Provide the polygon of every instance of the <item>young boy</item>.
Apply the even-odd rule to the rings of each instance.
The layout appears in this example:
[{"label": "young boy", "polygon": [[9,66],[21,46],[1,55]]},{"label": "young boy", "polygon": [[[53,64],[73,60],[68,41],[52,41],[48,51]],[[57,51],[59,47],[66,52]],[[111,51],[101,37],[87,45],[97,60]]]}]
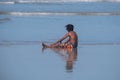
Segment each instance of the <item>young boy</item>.
[{"label": "young boy", "polygon": [[[56,42],[50,45],[45,45],[47,44],[42,43],[43,47],[52,48],[77,48],[78,44],[78,37],[76,33],[75,31],[74,33],[74,26],[71,24],[69,24],[65,26],[67,31],[69,32],[66,34],[60,39]],[[66,42],[62,43],[62,41],[66,39],[67,37],[68,39]]]}]

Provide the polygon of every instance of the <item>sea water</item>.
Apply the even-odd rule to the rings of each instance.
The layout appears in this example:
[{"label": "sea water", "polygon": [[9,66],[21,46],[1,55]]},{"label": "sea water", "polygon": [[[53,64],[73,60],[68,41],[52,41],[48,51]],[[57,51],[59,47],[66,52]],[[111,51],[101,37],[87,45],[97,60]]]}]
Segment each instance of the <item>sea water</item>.
[{"label": "sea water", "polygon": [[[58,0],[60,1],[54,0],[15,0],[1,0],[0,3],[0,80],[50,80],[48,79],[55,80],[111,80],[119,80],[120,68],[119,70],[120,64],[119,60],[120,54],[120,27],[120,5],[119,0],[113,1],[102,1],[96,2],[97,0],[84,1],[78,0]],[[65,34],[67,33],[64,26],[68,24],[73,24],[75,28],[74,29],[77,33],[79,38],[78,47],[77,49],[43,49],[41,45],[42,42],[45,42],[46,44],[50,44],[55,42]]]}]

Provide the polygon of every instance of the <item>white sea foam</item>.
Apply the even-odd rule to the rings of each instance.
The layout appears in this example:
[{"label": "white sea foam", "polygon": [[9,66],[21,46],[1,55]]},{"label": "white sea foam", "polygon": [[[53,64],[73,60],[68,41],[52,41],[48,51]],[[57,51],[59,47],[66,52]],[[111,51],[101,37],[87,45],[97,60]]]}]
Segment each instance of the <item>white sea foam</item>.
[{"label": "white sea foam", "polygon": [[116,16],[120,16],[120,13],[110,12],[76,12],[78,13],[74,12],[1,12],[1,14],[11,15],[20,16],[95,16],[93,15],[98,16],[110,16],[111,15]]},{"label": "white sea foam", "polygon": [[22,3],[24,3],[37,2],[120,2],[120,0],[14,0]]},{"label": "white sea foam", "polygon": [[0,4],[15,4],[15,2],[14,1],[11,1],[7,2],[0,2]]},{"label": "white sea foam", "polygon": [[0,1],[0,4],[16,4],[14,3],[23,4],[21,3],[25,4],[29,3],[27,4],[32,3],[61,3],[74,2],[120,2],[120,0],[8,0],[4,1]]}]

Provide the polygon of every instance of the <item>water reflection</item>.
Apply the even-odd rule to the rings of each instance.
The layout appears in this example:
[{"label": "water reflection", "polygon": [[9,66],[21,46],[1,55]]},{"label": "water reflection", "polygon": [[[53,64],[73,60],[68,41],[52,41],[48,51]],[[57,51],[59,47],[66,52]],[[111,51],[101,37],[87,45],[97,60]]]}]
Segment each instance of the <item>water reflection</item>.
[{"label": "water reflection", "polygon": [[[65,66],[66,68],[67,73],[68,72],[72,72],[73,71],[73,67],[75,62],[77,58],[77,48],[68,49],[54,48],[50,48],[50,50],[54,51],[56,53],[65,60],[66,64]],[[46,48],[42,48],[42,52],[44,52],[44,50],[48,49]]]}]

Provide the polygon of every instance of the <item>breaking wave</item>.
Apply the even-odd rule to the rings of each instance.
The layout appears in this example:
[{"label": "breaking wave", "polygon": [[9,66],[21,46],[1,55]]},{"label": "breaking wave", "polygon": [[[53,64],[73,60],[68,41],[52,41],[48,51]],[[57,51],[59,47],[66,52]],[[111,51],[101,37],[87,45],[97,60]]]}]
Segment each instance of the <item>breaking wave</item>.
[{"label": "breaking wave", "polygon": [[80,16],[78,15],[84,16],[88,16],[86,15],[91,16],[95,16],[93,15],[98,16],[110,16],[111,15],[116,16],[120,16],[120,13],[118,12],[0,12],[1,16],[3,14],[4,15],[8,15],[21,16]]},{"label": "breaking wave", "polygon": [[[0,5],[1,6],[0,11],[0,15],[7,15],[24,16],[45,16],[54,15],[61,16],[59,15],[64,16],[75,16],[82,15],[82,16],[86,15],[90,16],[88,15],[94,16],[92,15],[99,16],[110,16],[108,15],[120,16],[119,5],[119,3],[117,5],[116,3],[110,4],[102,4],[102,5],[97,3],[96,5],[96,3],[92,5],[93,4],[76,4],[77,2],[120,2],[120,0],[1,0],[0,3],[1,4],[5,5],[4,6]],[[18,4],[16,5],[6,5],[8,4]],[[43,4],[44,5],[33,5],[34,4]],[[45,5],[44,4],[46,4],[46,3],[51,5]],[[71,3],[73,4],[67,4],[65,3]],[[58,4],[62,4],[64,5],[56,5]],[[22,7],[20,6],[24,6],[24,8]],[[76,2],[76,3],[72,3],[74,2]],[[73,5],[74,7],[71,6]],[[65,4],[63,4],[64,2]],[[101,7],[102,6],[104,7]]]},{"label": "breaking wave", "polygon": [[36,3],[63,3],[76,2],[120,2],[120,0],[1,0],[0,3],[1,4],[23,4]]}]

